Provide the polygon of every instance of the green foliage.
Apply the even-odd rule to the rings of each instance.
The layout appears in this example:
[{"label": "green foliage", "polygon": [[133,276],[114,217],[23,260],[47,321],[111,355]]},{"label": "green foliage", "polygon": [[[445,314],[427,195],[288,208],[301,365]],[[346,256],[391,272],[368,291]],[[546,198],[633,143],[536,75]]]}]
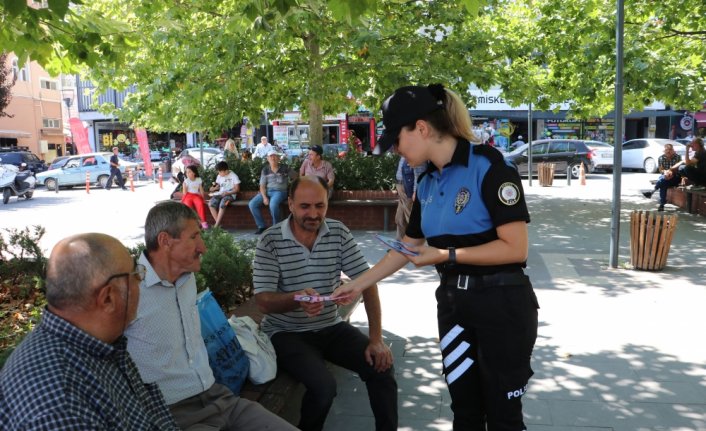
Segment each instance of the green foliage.
[{"label": "green foliage", "polygon": [[44,228],[37,226],[23,230],[5,229],[5,234],[0,234],[0,368],[15,347],[30,330],[39,322],[42,310],[46,302],[44,298],[43,285],[43,273],[46,260],[39,244],[45,232]]},{"label": "green foliage", "polygon": [[334,187],[337,190],[394,190],[396,182],[395,176],[399,160],[399,156],[391,154],[383,156],[364,156],[354,151],[349,153],[343,158],[332,159],[331,162],[335,170],[336,176]]},{"label": "green foliage", "polygon": [[22,230],[14,229],[4,229],[5,234],[0,236],[0,282],[17,286],[36,285],[42,277],[46,259],[39,243],[46,230],[40,226],[26,227]]},{"label": "green foliage", "polygon": [[255,240],[243,241],[245,240],[236,241],[231,233],[216,227],[203,232],[203,237],[206,244],[207,250],[202,257],[200,272],[196,274],[198,290],[210,289],[218,303],[225,311],[236,305],[243,303],[253,295],[252,278],[253,272],[252,265],[256,244]]}]

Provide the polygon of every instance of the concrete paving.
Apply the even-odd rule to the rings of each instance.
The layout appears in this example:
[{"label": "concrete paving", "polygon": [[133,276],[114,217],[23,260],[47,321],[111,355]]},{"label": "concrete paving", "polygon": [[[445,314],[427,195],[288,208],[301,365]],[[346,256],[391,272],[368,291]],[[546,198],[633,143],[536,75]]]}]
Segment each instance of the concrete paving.
[{"label": "concrete paving", "polygon": [[[668,205],[666,211],[680,216],[665,270],[654,273],[629,269],[629,214],[633,209],[655,210],[658,202],[643,198],[640,193],[656,175],[624,173],[622,178],[621,219],[618,269],[609,268],[612,175],[590,175],[585,186],[558,177],[552,187],[524,184],[532,220],[530,224],[530,252],[527,271],[532,280],[541,306],[539,334],[533,358],[535,375],[524,398],[526,422],[530,430],[545,431],[665,431],[706,430],[706,345],[702,338],[706,328],[703,310],[706,300],[706,218],[687,214]],[[452,417],[447,389],[441,374],[434,301],[437,278],[432,268],[406,268],[380,284],[385,336],[393,349],[399,389],[400,430],[450,430]],[[149,182],[137,182],[135,193],[116,190],[63,190],[56,194],[39,188],[31,201],[13,201],[0,207],[0,228],[21,228],[36,224],[44,226],[47,232],[41,244],[48,251],[59,239],[76,232],[97,231],[114,235],[130,246],[142,240],[146,212],[156,201],[167,199],[172,187],[165,184],[164,190]],[[331,431],[354,431],[374,429],[365,387],[354,374],[335,368],[340,390],[324,429]],[[372,235],[377,232],[354,232],[371,264],[377,262],[385,252]],[[366,315],[360,306],[351,320],[365,330]],[[237,238],[254,238],[253,232],[233,232]]]}]

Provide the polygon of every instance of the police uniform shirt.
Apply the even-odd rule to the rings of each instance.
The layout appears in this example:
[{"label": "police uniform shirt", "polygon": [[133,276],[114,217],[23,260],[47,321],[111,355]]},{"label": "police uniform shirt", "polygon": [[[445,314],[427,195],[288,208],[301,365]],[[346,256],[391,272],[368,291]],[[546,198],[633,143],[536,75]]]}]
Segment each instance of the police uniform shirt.
[{"label": "police uniform shirt", "polygon": [[[432,163],[420,180],[406,233],[410,238],[425,239],[430,246],[442,249],[450,247],[462,248],[480,245],[498,239],[496,228],[504,224],[517,221],[530,221],[520,177],[516,170],[504,161],[500,152],[486,145],[471,145],[468,141],[459,140],[451,160],[440,172]],[[455,271],[462,274],[486,274],[516,270],[525,266],[525,262],[490,266],[456,265]],[[436,269],[443,271],[445,266],[441,263]]]}]

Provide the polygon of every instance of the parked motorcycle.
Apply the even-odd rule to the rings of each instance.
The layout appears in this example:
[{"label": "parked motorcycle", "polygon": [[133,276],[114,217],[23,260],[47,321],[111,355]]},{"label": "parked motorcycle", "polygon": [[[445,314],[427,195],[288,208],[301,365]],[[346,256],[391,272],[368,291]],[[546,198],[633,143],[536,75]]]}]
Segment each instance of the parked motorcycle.
[{"label": "parked motorcycle", "polygon": [[31,171],[26,169],[26,165],[24,163],[24,170],[13,165],[3,164],[0,157],[0,191],[2,192],[3,204],[7,204],[12,196],[23,197],[26,199],[31,199],[33,195],[36,180]]}]

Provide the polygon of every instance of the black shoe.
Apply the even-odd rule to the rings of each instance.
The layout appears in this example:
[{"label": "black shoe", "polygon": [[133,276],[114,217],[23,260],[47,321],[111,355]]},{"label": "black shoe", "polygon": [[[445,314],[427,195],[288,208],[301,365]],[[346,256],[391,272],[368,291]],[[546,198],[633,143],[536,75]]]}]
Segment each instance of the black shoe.
[{"label": "black shoe", "polygon": [[652,191],[645,191],[644,193],[643,191],[643,196],[649,199],[651,198],[654,192]]},{"label": "black shoe", "polygon": [[662,212],[660,211],[664,211],[664,205],[659,205],[658,210],[658,211]]},{"label": "black shoe", "polygon": [[263,233],[266,229],[267,228],[258,228],[255,233],[257,235],[259,235]]},{"label": "black shoe", "polygon": [[122,187],[122,190],[127,191],[128,189],[126,187]]}]

